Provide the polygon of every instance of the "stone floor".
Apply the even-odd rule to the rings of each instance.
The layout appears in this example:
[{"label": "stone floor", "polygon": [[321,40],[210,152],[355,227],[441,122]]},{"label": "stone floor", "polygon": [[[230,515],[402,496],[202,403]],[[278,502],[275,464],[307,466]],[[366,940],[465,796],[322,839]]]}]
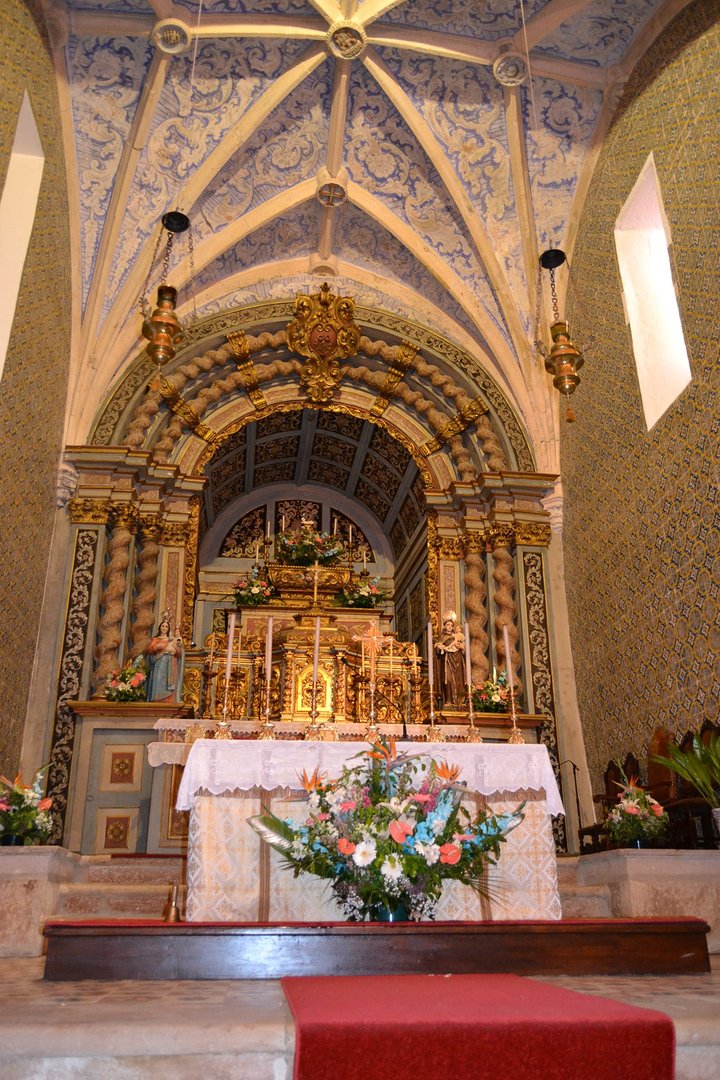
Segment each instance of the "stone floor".
[{"label": "stone floor", "polygon": [[[42,981],[43,959],[30,958],[2,960],[2,1006],[0,1010],[0,1076],[5,1080],[131,1080],[148,1077],[181,1080],[203,1076],[212,1080],[291,1080],[294,1043],[292,1019],[278,981],[81,982],[63,983]],[[574,990],[602,995],[667,1013],[675,1023],[678,1047],[676,1080],[720,1080],[720,957],[711,975],[666,977],[554,977],[541,980]],[[618,1080],[628,1080],[622,1062],[622,1046],[611,1046],[607,1051],[618,1056]],[[632,1080],[650,1080],[636,1075]]]}]

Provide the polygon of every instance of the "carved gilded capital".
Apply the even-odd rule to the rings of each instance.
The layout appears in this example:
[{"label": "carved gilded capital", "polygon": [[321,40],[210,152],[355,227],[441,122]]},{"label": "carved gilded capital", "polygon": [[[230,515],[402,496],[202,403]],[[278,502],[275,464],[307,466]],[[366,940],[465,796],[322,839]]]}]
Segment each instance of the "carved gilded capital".
[{"label": "carved gilded capital", "polygon": [[161,519],[155,515],[140,515],[138,519],[138,525],[140,533],[145,540],[159,541],[161,537],[163,525]]},{"label": "carved gilded capital", "polygon": [[518,522],[515,526],[515,540],[517,545],[548,547],[550,543],[552,531],[550,525],[540,522]]},{"label": "carved gilded capital", "polygon": [[92,524],[103,525],[108,522],[111,504],[108,499],[99,500],[88,498],[73,498],[67,506],[72,524]]},{"label": "carved gilded capital", "polygon": [[125,529],[131,532],[136,530],[138,522],[138,514],[136,506],[130,503],[122,503],[120,504],[112,504],[110,508],[109,519],[113,527],[117,529]]},{"label": "carved gilded capital", "polygon": [[464,556],[465,551],[462,538],[443,537],[438,539],[437,544],[438,555],[440,559],[455,560],[461,560]]},{"label": "carved gilded capital", "polygon": [[486,534],[486,540],[491,549],[504,548],[511,549],[515,544],[515,529],[513,525],[501,523],[492,523],[488,528]]}]

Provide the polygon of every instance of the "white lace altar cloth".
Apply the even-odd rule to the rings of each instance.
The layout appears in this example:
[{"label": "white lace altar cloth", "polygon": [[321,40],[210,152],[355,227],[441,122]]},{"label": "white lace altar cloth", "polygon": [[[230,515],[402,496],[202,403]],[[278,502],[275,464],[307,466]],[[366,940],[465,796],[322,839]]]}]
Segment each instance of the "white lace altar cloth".
[{"label": "white lace altar cloth", "polygon": [[[308,921],[343,920],[343,914],[333,897],[328,882],[304,873],[297,878],[282,865],[282,857],[261,841],[246,820],[269,806],[278,816],[302,820],[305,804],[293,796],[299,770],[320,767],[330,778],[338,774],[343,761],[359,751],[357,746],[322,743],[289,743],[278,755],[271,753],[279,747],[259,742],[264,767],[275,766],[269,772],[250,774],[245,768],[248,744],[195,742],[187,767],[176,808],[191,808],[187,870],[187,920],[192,921]],[[506,838],[498,864],[487,872],[490,900],[480,898],[474,890],[454,882],[447,882],[436,914],[439,920],[518,919],[557,919],[561,917],[554,844],[544,785],[518,781],[518,759],[532,750],[536,778],[544,773],[539,764],[543,753],[552,779],[553,806],[562,805],[544,746],[511,747],[510,768],[504,777],[498,770],[505,746],[424,744],[421,751],[455,764],[471,763],[473,758],[486,757],[474,774],[469,769],[461,777],[472,787],[472,776],[480,776],[488,785],[495,776],[495,788],[467,798],[470,810],[479,802],[498,814],[526,800],[524,822]],[[243,765],[230,776],[225,769],[226,759],[242,756]],[[399,744],[399,748],[420,753],[418,744]],[[292,769],[286,770],[285,756],[292,757]],[[329,762],[326,750],[335,751]],[[215,793],[191,796],[198,791]]]},{"label": "white lace altar cloth", "polygon": [[[335,778],[349,759],[368,749],[365,743],[283,740],[216,740],[200,739],[193,743],[178,792],[176,806],[177,810],[190,810],[196,793],[219,795],[245,791],[258,786],[268,790],[278,787],[299,788],[298,776],[304,771],[311,773],[316,767],[328,779]],[[541,744],[493,744],[396,742],[397,753],[422,754],[462,767],[460,781],[467,784],[469,790],[488,795],[501,791],[544,790],[548,814],[563,814],[564,810],[546,747]]]}]

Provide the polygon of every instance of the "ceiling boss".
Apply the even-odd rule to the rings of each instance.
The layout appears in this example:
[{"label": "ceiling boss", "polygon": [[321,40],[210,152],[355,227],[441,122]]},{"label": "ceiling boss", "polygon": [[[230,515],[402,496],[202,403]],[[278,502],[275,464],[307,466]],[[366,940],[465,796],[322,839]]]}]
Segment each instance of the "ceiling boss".
[{"label": "ceiling boss", "polygon": [[328,283],[324,283],[319,293],[309,295],[301,294],[296,297],[295,318],[287,325],[287,339],[290,349],[307,358],[300,374],[300,382],[310,401],[316,404],[326,403],[332,398],[341,380],[340,360],[349,358],[357,353],[360,339],[360,332],[354,321],[355,302],[349,297],[339,297],[331,293]]}]

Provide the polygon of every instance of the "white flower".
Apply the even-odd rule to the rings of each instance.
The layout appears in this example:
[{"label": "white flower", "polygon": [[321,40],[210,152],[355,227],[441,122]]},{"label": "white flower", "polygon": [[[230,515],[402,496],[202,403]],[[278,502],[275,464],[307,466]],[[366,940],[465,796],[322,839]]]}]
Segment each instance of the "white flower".
[{"label": "white flower", "polygon": [[432,818],[430,825],[431,830],[436,836],[443,832],[447,823],[447,818],[441,817]]},{"label": "white flower", "polygon": [[438,845],[434,844],[426,844],[418,841],[415,846],[416,853],[423,857],[428,865],[433,865],[438,862],[440,855],[440,850]]},{"label": "white flower", "polygon": [[329,806],[334,809],[338,805],[347,799],[346,787],[339,787],[334,790],[326,793],[326,799]]},{"label": "white flower", "polygon": [[410,799],[401,800],[396,795],[387,802],[382,802],[377,805],[382,807],[386,807],[398,816],[402,815],[404,813],[408,806],[412,804],[412,800]]},{"label": "white flower", "polygon": [[402,875],[402,865],[400,860],[396,854],[389,854],[382,864],[380,869],[383,876],[389,879],[396,880]]},{"label": "white flower", "polygon": [[320,798],[317,792],[312,792],[308,798],[308,807],[311,813],[315,814],[319,811],[320,807]]},{"label": "white flower", "polygon": [[352,855],[353,860],[357,866],[362,867],[370,865],[376,857],[377,849],[375,841],[370,839],[365,839],[357,845]]}]

